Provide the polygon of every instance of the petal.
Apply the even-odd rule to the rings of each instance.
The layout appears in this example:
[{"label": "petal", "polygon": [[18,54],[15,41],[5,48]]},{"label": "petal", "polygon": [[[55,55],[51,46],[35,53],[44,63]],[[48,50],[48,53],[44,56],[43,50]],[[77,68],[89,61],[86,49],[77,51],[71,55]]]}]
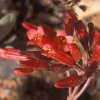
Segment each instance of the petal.
[{"label": "petal", "polygon": [[64,38],[66,38],[66,42],[69,44],[72,44],[74,41],[74,37],[69,35],[68,35]]},{"label": "petal", "polygon": [[77,21],[77,17],[71,12],[65,14],[66,18],[64,22],[65,22],[65,29],[68,35],[73,35],[74,27],[75,22]]},{"label": "petal", "polygon": [[45,34],[44,30],[42,26],[38,26],[37,32],[39,33],[37,34],[44,35]]},{"label": "petal", "polygon": [[40,68],[42,68],[48,66],[48,61],[46,60],[36,59],[33,59],[25,61],[20,61],[20,66],[24,67],[25,68],[33,68],[34,70]]},{"label": "petal", "polygon": [[94,49],[94,51],[90,59],[89,60],[90,65],[91,64],[95,62],[99,63],[100,61],[100,45],[96,45]]},{"label": "petal", "polygon": [[93,62],[90,66],[86,68],[85,76],[88,78],[89,77],[91,77],[97,68],[98,67],[99,67],[97,63],[98,62]]},{"label": "petal", "polygon": [[63,30],[58,30],[57,32],[57,36],[66,36],[68,34]]},{"label": "petal", "polygon": [[[44,51],[42,53],[44,56],[50,57],[60,62],[63,64],[66,65],[70,66],[74,64],[74,59],[70,55],[60,50],[57,50],[58,49],[52,48],[52,46],[49,47],[49,46],[47,47],[47,45],[44,45],[43,48],[47,48],[47,49],[44,49]],[[48,44],[49,45],[49,44]],[[46,47],[45,47],[46,46]]]},{"label": "petal", "polygon": [[44,31],[44,32],[52,41],[56,36],[56,32],[50,27],[46,25],[42,25],[42,27]]},{"label": "petal", "polygon": [[30,23],[26,21],[25,20],[22,24],[23,27],[28,30],[31,29],[37,29],[37,26]]},{"label": "petal", "polygon": [[80,50],[76,44],[69,44],[69,51],[72,56],[73,57],[75,61],[80,61],[80,60],[82,57],[81,51]]},{"label": "petal", "polygon": [[64,36],[59,36],[55,37],[55,39],[53,40],[53,44],[55,44],[56,48],[60,50],[64,50],[64,45],[66,44],[66,40]]},{"label": "petal", "polygon": [[69,52],[69,44],[65,44],[64,46],[64,50],[65,52]]},{"label": "petal", "polygon": [[34,70],[31,68],[25,69],[27,68],[15,68],[14,73],[21,76],[29,74],[33,72]]},{"label": "petal", "polygon": [[66,71],[67,69],[65,65],[59,64],[50,64],[50,65],[44,68],[45,69],[48,71],[51,71],[57,73],[61,73]]},{"label": "petal", "polygon": [[34,38],[36,36],[37,36],[38,33],[37,30],[33,29],[29,29],[27,32],[28,39],[30,40]]},{"label": "petal", "polygon": [[78,20],[75,26],[75,29],[77,33],[79,40],[83,40],[81,41],[86,40],[88,39],[88,34],[86,28],[84,24],[81,20]]},{"label": "petal", "polygon": [[33,57],[46,60],[50,61],[51,59],[46,57],[41,54],[41,51],[37,50],[39,51],[25,51],[25,53],[33,58]]},{"label": "petal", "polygon": [[36,45],[40,47],[41,48],[43,48],[44,45],[50,43],[48,44],[52,44],[53,45],[51,40],[45,35],[37,37],[36,37],[29,41],[28,40],[28,45]]},{"label": "petal", "polygon": [[23,51],[21,51],[17,49],[9,48],[0,48],[0,58],[10,59],[17,60],[25,61],[29,59],[31,58],[27,55],[23,53],[25,52]]},{"label": "petal", "polygon": [[58,88],[63,88],[74,87],[80,84],[84,81],[84,76],[83,76],[73,75],[75,76],[71,76],[60,80],[56,82],[54,86]]},{"label": "petal", "polygon": [[89,22],[88,24],[89,30],[89,41],[90,47],[91,47],[94,41],[94,35],[95,31],[93,23]]},{"label": "petal", "polygon": [[94,41],[95,39],[95,44],[99,44],[100,46],[100,32],[95,32]]}]

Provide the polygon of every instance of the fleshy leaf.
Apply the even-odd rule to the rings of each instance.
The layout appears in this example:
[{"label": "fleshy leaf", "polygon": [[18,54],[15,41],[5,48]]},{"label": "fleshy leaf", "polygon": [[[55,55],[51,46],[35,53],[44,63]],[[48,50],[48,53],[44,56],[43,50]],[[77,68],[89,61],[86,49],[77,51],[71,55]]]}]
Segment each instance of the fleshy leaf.
[{"label": "fleshy leaf", "polygon": [[70,76],[68,77],[57,81],[54,86],[58,88],[63,88],[74,87],[80,84],[84,81],[84,76],[72,75],[74,76]]}]

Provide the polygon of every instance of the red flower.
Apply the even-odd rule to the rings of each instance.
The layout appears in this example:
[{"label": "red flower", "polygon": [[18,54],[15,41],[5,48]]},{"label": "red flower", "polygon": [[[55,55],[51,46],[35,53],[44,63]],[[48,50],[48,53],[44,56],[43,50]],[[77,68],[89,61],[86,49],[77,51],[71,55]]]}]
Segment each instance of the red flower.
[{"label": "red flower", "polygon": [[[80,74],[76,75],[73,75],[69,76],[64,79],[58,80],[55,84],[55,86],[59,88],[63,88],[74,87],[82,83],[91,76],[99,65],[100,61],[100,32],[95,32],[94,27],[92,23],[89,23],[89,32],[87,31],[85,26],[83,22],[80,20],[78,20],[76,16],[71,12],[70,12],[66,14],[65,25],[65,30],[61,29],[56,32],[50,27],[45,25],[34,25],[28,22],[23,22],[22,24],[27,31],[26,33],[29,40],[28,43],[28,45],[35,45],[40,48],[41,48],[40,51],[22,51],[17,49],[7,48],[0,48],[0,58],[4,58],[9,59],[19,60],[20,64],[21,67],[15,69],[15,73],[19,75],[23,75],[31,73],[35,70],[43,68],[42,69],[59,73],[63,72],[67,70],[73,70]],[[87,62],[86,60],[87,64],[84,64],[83,56],[82,55],[81,48],[77,45],[75,41],[75,37],[77,37],[84,49],[87,54],[88,59]],[[76,34],[73,33],[76,32]],[[54,62],[56,63],[51,63]]]}]

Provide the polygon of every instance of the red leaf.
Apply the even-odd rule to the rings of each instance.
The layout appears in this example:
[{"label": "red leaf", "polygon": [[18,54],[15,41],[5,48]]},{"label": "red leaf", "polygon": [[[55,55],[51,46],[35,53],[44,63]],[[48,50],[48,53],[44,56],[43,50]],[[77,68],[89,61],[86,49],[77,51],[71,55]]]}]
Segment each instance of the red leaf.
[{"label": "red leaf", "polygon": [[75,76],[71,76],[60,80],[56,82],[54,86],[58,88],[63,88],[74,87],[80,84],[84,81],[84,76],[83,76],[73,75]]},{"label": "red leaf", "polygon": [[31,68],[25,69],[27,68],[15,68],[15,71],[14,69],[15,74],[22,76],[25,75],[32,73],[34,70]]}]

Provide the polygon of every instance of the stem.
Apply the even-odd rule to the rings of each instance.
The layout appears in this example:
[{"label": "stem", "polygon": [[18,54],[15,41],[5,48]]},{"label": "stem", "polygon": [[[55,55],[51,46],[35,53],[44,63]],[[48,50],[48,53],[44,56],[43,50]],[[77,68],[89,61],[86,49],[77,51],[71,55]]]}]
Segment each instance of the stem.
[{"label": "stem", "polygon": [[[77,93],[80,87],[80,85],[79,85],[75,87],[72,93],[72,97],[76,97],[75,96]],[[81,73],[77,70],[74,70],[76,71],[79,76],[80,74]]]},{"label": "stem", "polygon": [[79,89],[80,85],[78,86],[76,86],[73,91],[72,93],[72,97],[74,97],[77,93]]},{"label": "stem", "polygon": [[[70,87],[68,89],[69,95],[70,97],[72,90],[72,88]],[[70,71],[67,71],[67,75],[69,78],[70,74]]]},{"label": "stem", "polygon": [[[72,88],[70,86],[68,89],[68,94],[67,99],[70,100],[71,95],[72,91]],[[66,71],[68,78],[70,75],[70,71]]]},{"label": "stem", "polygon": [[82,88],[75,97],[75,100],[77,100],[82,94],[88,86],[91,81],[92,77],[89,77],[91,78],[87,78],[89,79],[87,80]]}]

